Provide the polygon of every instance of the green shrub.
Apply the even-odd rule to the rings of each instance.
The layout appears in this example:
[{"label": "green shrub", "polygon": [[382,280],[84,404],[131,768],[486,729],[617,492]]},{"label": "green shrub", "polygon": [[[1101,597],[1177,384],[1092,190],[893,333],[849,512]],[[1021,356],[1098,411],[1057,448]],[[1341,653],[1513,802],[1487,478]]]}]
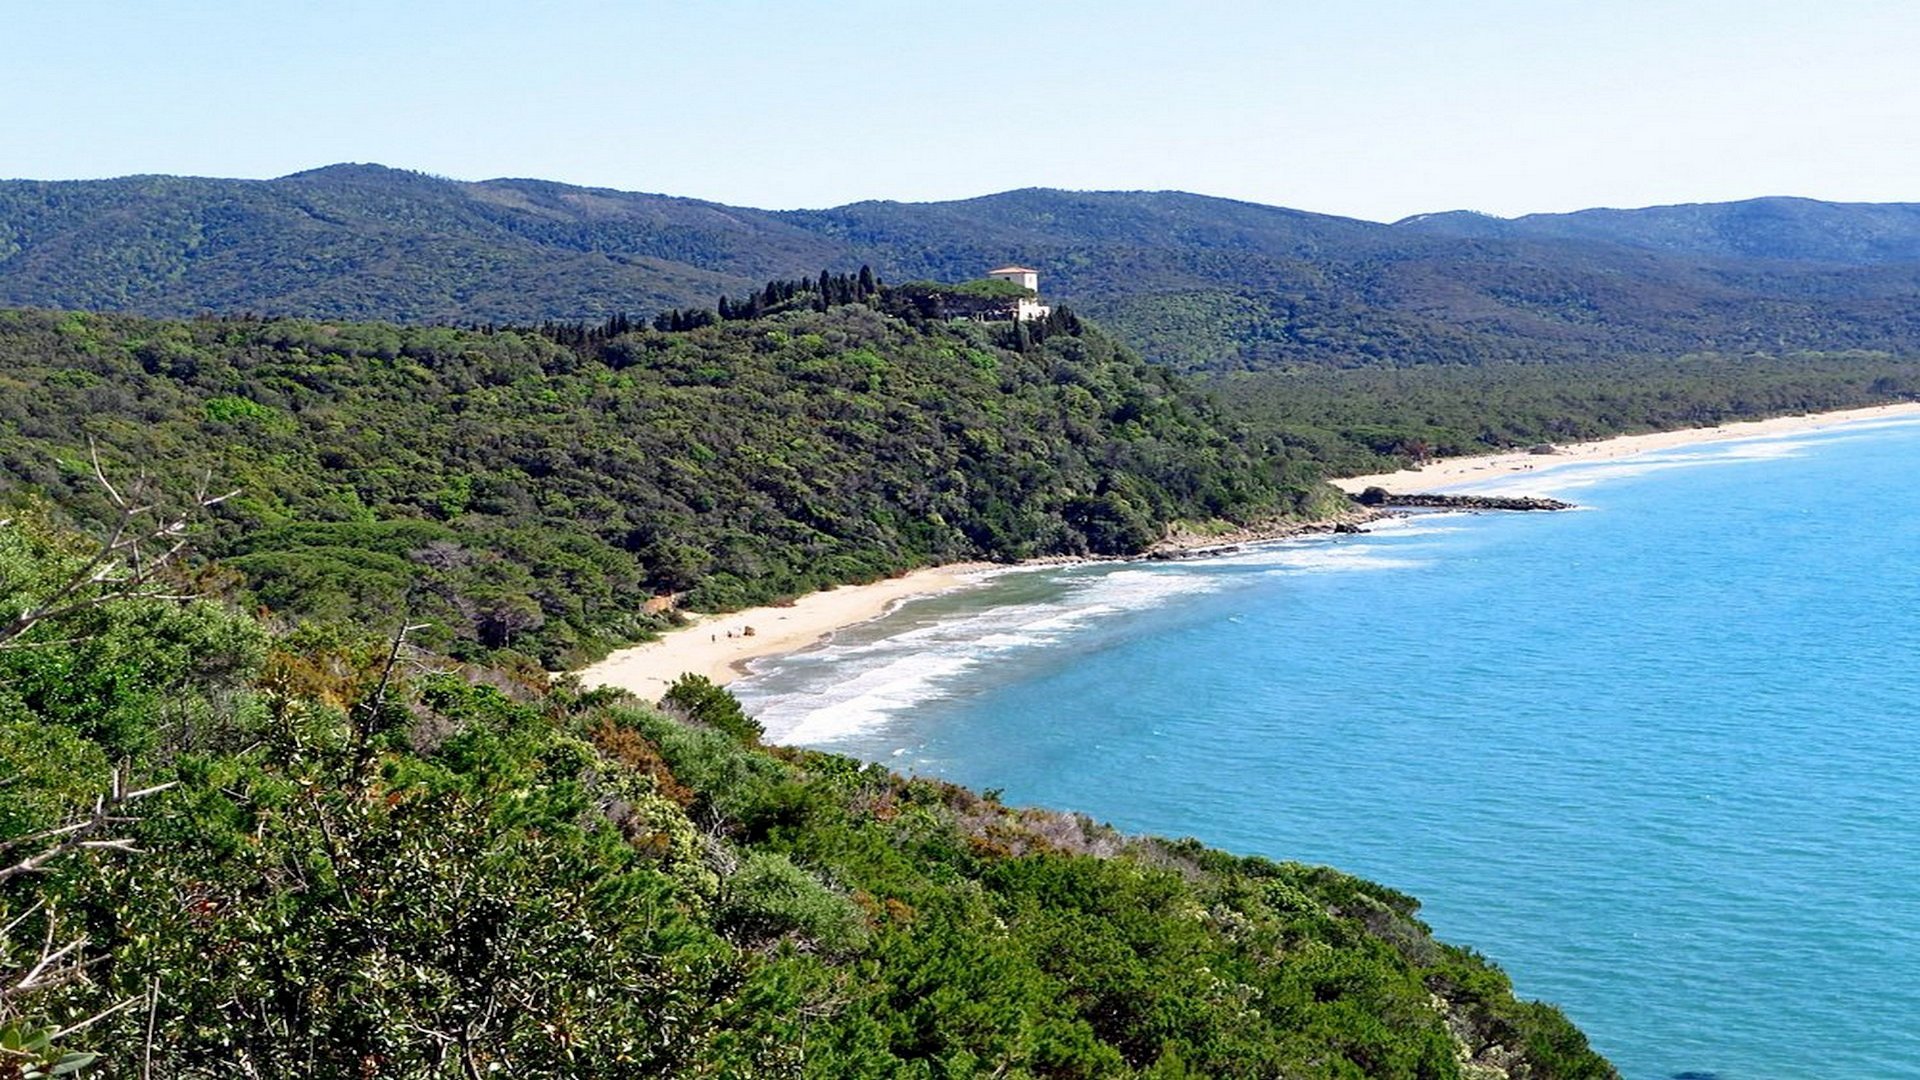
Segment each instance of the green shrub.
[{"label": "green shrub", "polygon": [[781,853],[748,852],[737,871],[723,883],[719,916],[722,927],[734,936],[751,941],[796,934],[830,951],[844,951],[860,944],[866,932],[859,912],[847,899],[831,891]]},{"label": "green shrub", "polygon": [[689,673],[681,676],[670,688],[661,701],[664,706],[684,717],[722,732],[745,744],[756,743],[764,732],[763,726],[744,711],[736,697],[704,676]]}]

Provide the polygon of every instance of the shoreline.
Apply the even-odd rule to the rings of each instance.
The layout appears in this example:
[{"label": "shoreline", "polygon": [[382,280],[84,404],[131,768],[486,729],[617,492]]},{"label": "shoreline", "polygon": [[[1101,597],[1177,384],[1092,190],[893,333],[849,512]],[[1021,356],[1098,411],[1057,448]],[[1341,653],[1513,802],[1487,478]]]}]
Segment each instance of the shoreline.
[{"label": "shoreline", "polygon": [[1622,436],[1557,446],[1552,454],[1538,454],[1525,450],[1435,459],[1420,467],[1393,472],[1328,479],[1331,484],[1352,495],[1376,485],[1396,494],[1436,492],[1459,486],[1546,472],[1569,465],[1606,461],[1656,451],[1761,437],[1796,435],[1854,423],[1920,418],[1920,402],[1906,402],[1860,408],[1735,422],[1709,428],[1688,428]]},{"label": "shoreline", "polygon": [[689,625],[664,632],[658,639],[613,651],[603,659],[574,671],[585,687],[610,686],[627,690],[649,701],[657,701],[680,675],[692,672],[723,686],[747,674],[750,661],[800,652],[824,642],[836,632],[884,616],[904,601],[970,587],[991,572],[1077,565],[1085,563],[1203,558],[1236,550],[1242,545],[1334,533],[1342,527],[1393,515],[1385,511],[1357,508],[1321,521],[1282,521],[1263,526],[1246,526],[1214,534],[1174,532],[1142,554],[1125,556],[1045,556],[1013,563],[965,562],[926,567],[870,583],[844,585],[811,593],[785,604],[766,605],[723,614],[688,613]]},{"label": "shoreline", "polygon": [[822,641],[836,631],[883,616],[904,600],[968,587],[985,571],[1005,568],[1000,563],[972,562],[927,567],[865,584],[843,585],[810,593],[782,605],[766,605],[723,614],[686,613],[690,624],[665,632],[656,640],[613,651],[601,660],[575,671],[585,687],[610,686],[628,690],[648,701],[657,701],[679,676],[692,672],[723,686],[744,674],[749,661],[801,651]]},{"label": "shoreline", "polygon": [[[657,640],[621,649],[575,672],[586,687],[613,686],[655,702],[680,675],[693,672],[723,686],[746,674],[750,661],[800,652],[826,641],[837,631],[882,617],[907,600],[970,587],[990,572],[1086,563],[1200,558],[1229,553],[1247,545],[1348,530],[1364,522],[1397,515],[1393,512],[1355,507],[1354,511],[1316,522],[1282,521],[1207,534],[1176,530],[1142,554],[1127,556],[1047,556],[1015,563],[967,562],[926,567],[867,584],[845,585],[808,594],[786,604],[767,605],[724,614],[689,614],[690,625],[665,632]],[[1354,495],[1373,485],[1402,495],[1546,472],[1561,466],[1611,460],[1654,451],[1747,438],[1798,434],[1851,423],[1920,418],[1920,401],[1737,423],[1720,426],[1621,436],[1558,447],[1550,456],[1523,450],[1436,460],[1419,469],[1328,480],[1335,487]]]}]

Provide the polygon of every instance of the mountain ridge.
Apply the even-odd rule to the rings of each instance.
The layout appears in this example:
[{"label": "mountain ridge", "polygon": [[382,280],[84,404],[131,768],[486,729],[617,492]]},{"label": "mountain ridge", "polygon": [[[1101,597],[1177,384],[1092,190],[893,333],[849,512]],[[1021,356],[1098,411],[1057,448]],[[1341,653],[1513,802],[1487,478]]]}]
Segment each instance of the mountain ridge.
[{"label": "mountain ridge", "polygon": [[1794,198],[1502,218],[1452,210],[1387,224],[1180,191],[1074,191],[1029,187],[959,200],[918,203],[874,199],[821,210],[761,210],[691,198],[520,178],[462,181],[371,163],[337,163],[266,180],[148,176],[92,181],[0,181],[0,304],[176,316],[235,313],[429,322],[533,322],[705,306],[771,279],[870,265],[887,280],[970,278],[1010,257],[1042,268],[1044,293],[1104,322],[1152,358],[1188,370],[1524,361],[1846,349],[1920,353],[1920,327],[1905,309],[1920,290],[1920,204],[1834,204]]}]

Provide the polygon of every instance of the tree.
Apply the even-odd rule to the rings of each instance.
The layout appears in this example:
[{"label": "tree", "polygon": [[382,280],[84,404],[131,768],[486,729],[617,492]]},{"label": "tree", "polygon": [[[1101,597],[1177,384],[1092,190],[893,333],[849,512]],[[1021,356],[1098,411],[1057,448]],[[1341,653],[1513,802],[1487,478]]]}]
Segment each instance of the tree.
[{"label": "tree", "polygon": [[[194,518],[233,495],[208,496],[204,484],[181,514],[162,514],[144,476],[123,492],[107,479],[96,450],[90,454],[95,478],[118,512],[108,535],[90,550],[59,537],[40,512],[28,507],[0,523],[0,670],[9,689],[0,695],[0,759],[6,782],[0,789],[0,1075],[63,1076],[89,1065],[97,1054],[64,1047],[64,1041],[145,1000],[151,1007],[154,990],[124,997],[88,1015],[54,1021],[48,1004],[89,977],[91,937],[62,907],[69,897],[60,874],[82,859],[135,852],[133,804],[174,787],[172,781],[133,787],[126,764],[111,766],[101,784],[101,747],[78,738],[34,707],[49,699],[33,685],[33,673],[71,670],[61,655],[74,654],[113,632],[113,610],[194,600],[172,590],[172,579]],[[92,700],[78,702],[80,712],[112,715],[115,702]],[[88,689],[69,677],[62,688],[68,695]]]}]

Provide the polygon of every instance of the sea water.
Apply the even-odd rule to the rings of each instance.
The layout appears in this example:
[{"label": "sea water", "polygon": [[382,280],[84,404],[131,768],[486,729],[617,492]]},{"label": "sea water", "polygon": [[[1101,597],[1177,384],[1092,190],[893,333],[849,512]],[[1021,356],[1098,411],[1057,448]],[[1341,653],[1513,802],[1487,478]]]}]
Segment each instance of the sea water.
[{"label": "sea water", "polygon": [[1129,831],[1192,837],[1237,852],[1329,864],[1417,895],[1437,934],[1495,958],[1524,995],[1559,1003],[1631,1080],[1692,1076],[1740,1079],[1920,1077],[1920,423],[1897,423],[1697,447],[1525,475],[1500,486],[1574,499],[1583,509],[1561,514],[1433,514],[1381,525],[1369,534],[1284,542],[1196,562],[1107,564],[995,574],[971,589],[913,602],[818,649],[766,665],[736,688],[777,737],[1003,792],[1008,802],[1080,809]]}]

